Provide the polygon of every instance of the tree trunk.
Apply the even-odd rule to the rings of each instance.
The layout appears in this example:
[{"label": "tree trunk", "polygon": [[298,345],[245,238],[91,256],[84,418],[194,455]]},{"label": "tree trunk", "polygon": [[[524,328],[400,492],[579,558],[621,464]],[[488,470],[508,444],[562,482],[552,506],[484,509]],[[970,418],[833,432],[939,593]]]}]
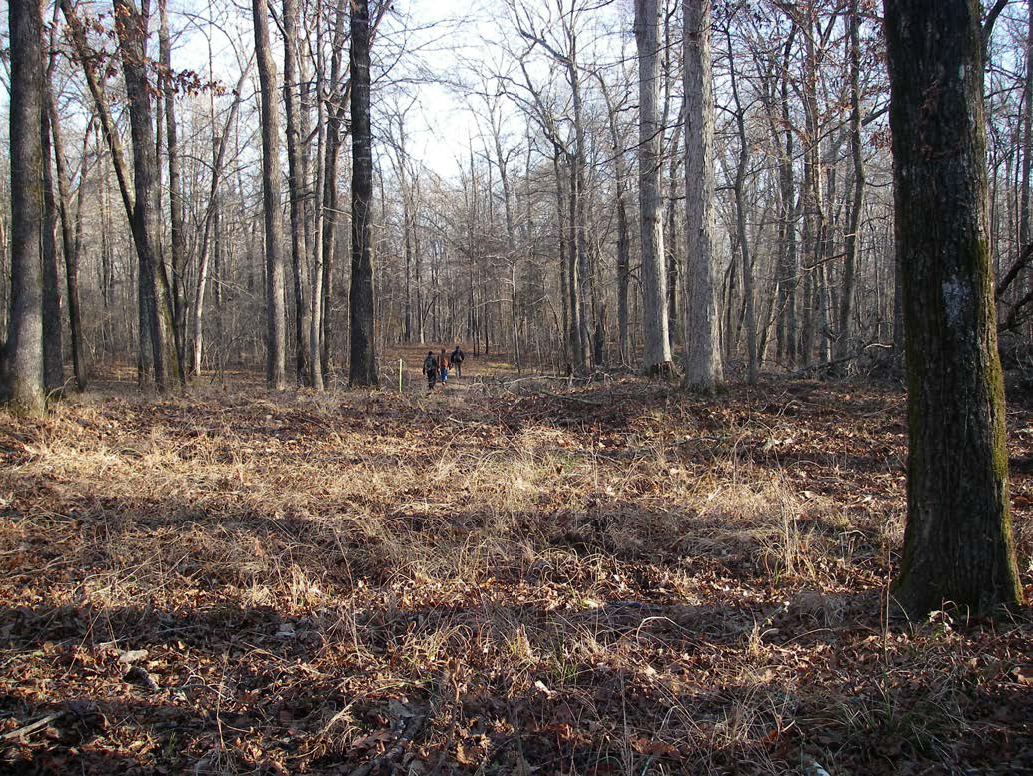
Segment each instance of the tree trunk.
[{"label": "tree trunk", "polygon": [[371,240],[373,169],[370,118],[370,30],[368,0],[351,0],[350,70],[352,85],[350,97],[352,137],[352,249],[349,299],[350,307],[350,349],[349,384],[354,387],[378,386],[378,375],[374,337],[374,297]]},{"label": "tree trunk", "polygon": [[797,28],[794,22],[784,49],[782,62],[783,66],[780,90],[782,122],[785,140],[784,154],[779,163],[779,173],[781,208],[780,229],[782,237],[778,262],[778,312],[776,325],[778,358],[790,366],[795,364],[797,355],[796,290],[798,263],[796,248],[796,220],[797,216],[794,165],[794,132],[791,122],[789,99],[789,67],[793,41]]},{"label": "tree trunk", "polygon": [[859,32],[860,21],[859,0],[851,0],[849,25],[850,99],[851,103],[850,132],[851,154],[853,166],[853,189],[845,245],[845,257],[839,316],[839,329],[836,344],[836,360],[845,360],[852,348],[851,327],[856,268],[859,256],[861,215],[863,210],[865,177],[862,152],[859,79],[860,75],[860,55]]},{"label": "tree trunk", "polygon": [[583,302],[581,275],[581,264],[579,260],[578,197],[578,175],[576,171],[577,162],[572,154],[568,159],[568,226],[567,271],[569,318],[572,368],[579,373],[585,372],[585,364],[582,332]]},{"label": "tree trunk", "polygon": [[562,325],[561,336],[563,347],[563,358],[565,367],[570,364],[573,328],[570,324],[568,273],[567,240],[564,227],[566,216],[566,210],[564,191],[564,179],[560,168],[561,150],[556,146],[553,157],[553,166],[556,189],[556,195],[557,207],[556,212],[557,248],[560,270],[560,292],[562,316]]},{"label": "tree trunk", "polygon": [[[213,233],[218,225],[220,203],[218,194],[228,142],[229,132],[235,121],[238,113],[243,88],[251,71],[252,59],[241,74],[234,91],[234,99],[227,118],[213,152],[213,164],[208,207],[205,214],[194,300],[191,307],[192,327],[192,338],[190,362],[192,375],[200,375],[203,349],[203,322],[204,304],[209,274],[209,269],[212,252]],[[212,118],[214,123],[214,105],[212,105]]]},{"label": "tree trunk", "polygon": [[[68,177],[61,130],[51,84],[47,82],[47,105],[54,155],[65,269],[73,367],[78,391],[85,391],[87,380],[81,322],[79,284],[79,262],[81,238],[82,200],[82,179],[79,184],[74,227],[70,193],[68,189]],[[86,158],[87,145],[92,132],[94,117],[91,113],[84,136],[83,159]],[[102,293],[106,304],[107,298],[103,271],[102,274]]]},{"label": "tree trunk", "polygon": [[1031,170],[1033,166],[1033,2],[1027,4],[1027,35],[1025,51],[1025,73],[1023,115],[1022,121],[1024,134],[1022,146],[1022,158],[1019,219],[1019,250],[1023,249],[1030,241],[1030,192]]},{"label": "tree trunk", "polygon": [[893,591],[907,613],[918,617],[949,604],[984,612],[998,605],[1018,605],[1024,599],[1017,571],[1009,501],[1003,382],[998,352],[987,224],[987,192],[980,3],[976,0],[884,0],[891,93],[890,120],[893,144],[897,254],[901,257],[907,358],[909,443],[908,480],[908,516],[901,564]]},{"label": "tree trunk", "polygon": [[329,106],[325,168],[325,183],[322,195],[325,214],[323,225],[322,293],[320,302],[321,342],[320,354],[321,370],[325,382],[330,370],[331,353],[330,346],[331,337],[330,304],[333,293],[333,268],[337,251],[338,189],[338,173],[339,153],[342,142],[343,121],[347,92],[351,84],[340,89],[343,53],[347,32],[346,0],[337,0],[330,82],[330,89],[335,98],[336,110]]},{"label": "tree trunk", "polygon": [[[140,264],[141,307],[145,310],[156,386],[161,392],[182,384],[182,376],[175,347],[169,284],[164,264],[161,259],[159,235],[160,215],[158,204],[159,173],[151,105],[151,87],[148,81],[145,57],[149,14],[149,0],[143,0],[140,11],[136,11],[131,0],[113,0],[118,20],[116,27],[129,107],[133,155],[135,206],[133,210],[132,229]],[[146,337],[141,330],[141,341]]]},{"label": "tree trunk", "polygon": [[681,133],[676,132],[670,141],[667,201],[665,207],[665,259],[668,319],[672,354],[677,350],[678,330],[677,324],[681,315],[679,303],[680,291],[680,254],[678,250],[678,228],[677,193],[680,188],[679,175],[679,167],[683,160],[679,155]]},{"label": "tree trunk", "polygon": [[744,187],[749,159],[749,148],[745,125],[745,113],[739,97],[738,81],[735,69],[730,29],[726,28],[730,67],[730,79],[735,110],[734,114],[739,140],[739,153],[734,182],[736,213],[737,239],[741,261],[743,281],[743,292],[747,333],[747,348],[748,382],[752,384],[756,383],[758,370],[757,331],[753,285],[753,274],[750,259],[745,210],[746,210]]},{"label": "tree trunk", "polygon": [[309,317],[310,328],[309,345],[309,384],[321,392],[324,388],[321,353],[322,324],[321,320],[324,247],[324,220],[327,214],[323,206],[326,169],[326,135],[325,106],[323,95],[324,64],[322,38],[322,5],[317,7],[316,71],[315,98],[317,109],[317,136],[316,157],[317,171],[315,187],[315,209],[313,231],[314,237],[311,306]]},{"label": "tree trunk", "polygon": [[283,91],[285,104],[291,236],[296,340],[295,345],[295,368],[298,385],[309,384],[310,312],[305,296],[308,285],[305,204],[307,192],[307,172],[303,150],[301,110],[306,110],[299,102],[299,73],[298,0],[283,0],[284,61]]},{"label": "tree trunk", "polygon": [[44,105],[41,120],[41,143],[43,166],[43,223],[41,246],[42,250],[44,387],[48,395],[62,393],[64,385],[64,380],[59,256],[57,246],[58,209],[55,191],[53,169],[51,165],[51,130],[49,113]]},{"label": "tree trunk", "polygon": [[267,350],[266,376],[268,388],[281,391],[285,386],[286,336],[285,329],[285,268],[282,253],[282,219],[279,183],[279,125],[276,66],[272,57],[267,22],[268,9],[266,0],[252,0],[256,52],[261,88],[261,113],[263,156],[262,169],[265,222]]},{"label": "tree trunk", "polygon": [[175,90],[171,67],[171,44],[169,34],[167,12],[167,0],[159,0],[160,25],[159,30],[159,47],[162,70],[159,82],[162,86],[165,106],[166,139],[169,176],[169,193],[170,215],[173,323],[177,358],[181,369],[185,368],[187,315],[186,288],[187,251],[185,225],[185,209],[181,178],[178,133],[175,106]]},{"label": "tree trunk", "polygon": [[39,3],[34,0],[8,0],[11,83],[10,110],[11,272],[11,315],[0,367],[4,399],[14,411],[33,414],[41,412],[44,408],[42,294],[42,260],[40,246],[43,207],[41,183],[42,179],[41,119],[43,107],[44,84],[42,62],[42,23]]},{"label": "tree trunk", "polygon": [[686,358],[684,384],[694,390],[713,392],[723,380],[720,341],[716,275],[714,263],[714,238],[713,103],[710,43],[710,0],[683,0],[684,36],[685,149],[686,209],[686,269],[683,287],[683,315]]},{"label": "tree trunk", "polygon": [[800,353],[802,363],[805,367],[811,364],[814,354],[815,336],[820,316],[820,284],[818,276],[823,243],[821,163],[817,100],[817,66],[814,39],[814,0],[807,0],[803,5],[801,26],[804,38],[803,87],[803,98],[805,119],[804,156],[804,208],[803,249],[805,260],[810,266],[804,268],[803,313]]},{"label": "tree trunk", "polygon": [[644,336],[643,371],[650,376],[670,374],[671,362],[665,259],[661,213],[661,143],[663,130],[658,121],[659,75],[659,0],[635,0],[635,28],[639,70],[639,199],[641,222],[641,242],[643,302],[643,332]]}]

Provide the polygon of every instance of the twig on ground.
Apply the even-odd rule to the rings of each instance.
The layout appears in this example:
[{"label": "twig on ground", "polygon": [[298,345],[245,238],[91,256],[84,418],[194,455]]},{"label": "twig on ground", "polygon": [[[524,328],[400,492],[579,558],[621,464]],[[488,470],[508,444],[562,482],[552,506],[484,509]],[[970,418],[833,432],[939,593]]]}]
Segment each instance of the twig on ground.
[{"label": "twig on ground", "polygon": [[56,712],[47,715],[33,722],[1,735],[0,739],[5,741],[19,738],[22,736],[32,733],[46,726],[53,721],[63,716],[65,712]]},{"label": "twig on ground", "polygon": [[412,740],[422,727],[426,716],[421,714],[413,717],[408,724],[393,746],[381,755],[366,762],[353,771],[351,775],[367,775],[396,759],[402,754],[406,744]]}]

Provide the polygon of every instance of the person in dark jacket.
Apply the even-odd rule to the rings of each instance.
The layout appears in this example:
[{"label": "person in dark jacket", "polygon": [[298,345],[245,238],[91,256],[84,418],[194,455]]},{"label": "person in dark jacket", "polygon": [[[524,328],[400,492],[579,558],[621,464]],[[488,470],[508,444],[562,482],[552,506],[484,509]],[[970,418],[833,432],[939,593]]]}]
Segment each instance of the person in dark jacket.
[{"label": "person in dark jacket", "polygon": [[438,360],[434,355],[433,351],[429,351],[423,365],[423,371],[427,378],[428,382],[428,391],[433,391],[439,375]]},{"label": "person in dark jacket", "polygon": [[462,378],[462,364],[465,359],[465,355],[460,346],[457,344],[450,357],[450,361],[456,370],[458,378]]}]

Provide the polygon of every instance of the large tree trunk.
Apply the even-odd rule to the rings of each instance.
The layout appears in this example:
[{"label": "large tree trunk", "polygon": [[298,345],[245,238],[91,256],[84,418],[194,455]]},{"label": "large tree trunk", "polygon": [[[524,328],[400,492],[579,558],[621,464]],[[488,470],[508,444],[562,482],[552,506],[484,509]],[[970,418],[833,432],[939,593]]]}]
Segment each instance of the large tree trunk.
[{"label": "large tree trunk", "polygon": [[[118,21],[116,27],[129,107],[133,155],[135,206],[133,210],[132,229],[140,265],[141,307],[145,310],[156,387],[163,392],[183,383],[175,346],[169,284],[159,247],[159,224],[158,189],[160,185],[151,102],[152,89],[148,82],[145,57],[150,0],[143,0],[140,11],[135,10],[131,0],[113,0]],[[141,340],[147,335],[141,330]]]},{"label": "large tree trunk", "polygon": [[685,151],[686,205],[686,269],[683,287],[683,315],[686,356],[684,384],[695,390],[713,392],[723,380],[720,341],[716,275],[714,264],[714,240],[713,102],[710,45],[710,0],[683,0],[684,34]]},{"label": "large tree trunk", "polygon": [[661,153],[662,130],[658,121],[659,75],[659,0],[635,0],[635,29],[639,68],[639,199],[641,222],[641,239],[644,347],[642,364],[645,373],[651,375],[670,374],[671,358],[667,300],[667,287],[661,211]]},{"label": "large tree trunk", "polygon": [[11,313],[0,371],[4,400],[17,412],[38,413],[44,408],[42,294],[42,263],[40,245],[40,231],[42,227],[42,172],[41,123],[44,89],[42,58],[42,23],[39,3],[34,0],[9,0],[8,8],[11,67],[10,123],[11,225]]},{"label": "large tree trunk", "polygon": [[352,176],[352,249],[349,299],[350,307],[350,350],[349,383],[352,387],[379,385],[374,336],[374,297],[371,240],[373,181],[372,146],[370,120],[370,30],[368,0],[351,0],[351,15],[350,68],[352,87],[350,95],[353,169]]},{"label": "large tree trunk", "polygon": [[282,219],[279,183],[279,122],[276,67],[271,52],[267,21],[268,9],[266,0],[252,0],[256,52],[261,88],[261,109],[263,156],[262,168],[265,223],[267,350],[266,378],[269,389],[282,390],[285,386],[286,336],[285,329],[285,269],[282,252]]},{"label": "large tree trunk", "polygon": [[1002,370],[998,356],[987,216],[987,189],[979,0],[884,0],[891,93],[890,121],[893,145],[897,251],[902,263],[908,382],[909,459],[908,464],[908,514],[902,562],[893,590],[898,602],[914,617],[949,604],[978,611],[1024,601],[1018,576],[1010,515]]}]

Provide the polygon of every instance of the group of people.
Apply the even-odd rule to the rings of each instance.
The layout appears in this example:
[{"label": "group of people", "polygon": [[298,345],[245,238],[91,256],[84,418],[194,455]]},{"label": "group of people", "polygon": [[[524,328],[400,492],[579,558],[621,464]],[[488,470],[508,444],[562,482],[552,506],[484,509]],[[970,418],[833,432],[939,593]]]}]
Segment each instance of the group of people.
[{"label": "group of people", "polygon": [[429,351],[423,365],[423,371],[428,381],[428,391],[433,391],[437,382],[446,383],[450,369],[455,368],[458,377],[462,379],[462,365],[465,359],[465,355],[460,346],[456,345],[454,350],[449,356],[445,349],[441,349],[440,354],[435,357],[433,351]]}]

